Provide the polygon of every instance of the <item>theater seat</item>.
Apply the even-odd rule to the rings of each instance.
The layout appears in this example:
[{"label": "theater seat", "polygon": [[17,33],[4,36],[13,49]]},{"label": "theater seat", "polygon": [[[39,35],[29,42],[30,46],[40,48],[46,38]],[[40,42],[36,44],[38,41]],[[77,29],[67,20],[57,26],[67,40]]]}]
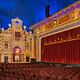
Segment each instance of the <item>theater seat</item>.
[{"label": "theater seat", "polygon": [[0,80],[80,80],[80,68],[74,67],[76,68],[72,67],[57,67],[53,65],[54,66],[51,66],[43,64],[37,64],[33,63],[35,64],[0,64],[0,68],[4,70],[1,70],[0,73]]}]

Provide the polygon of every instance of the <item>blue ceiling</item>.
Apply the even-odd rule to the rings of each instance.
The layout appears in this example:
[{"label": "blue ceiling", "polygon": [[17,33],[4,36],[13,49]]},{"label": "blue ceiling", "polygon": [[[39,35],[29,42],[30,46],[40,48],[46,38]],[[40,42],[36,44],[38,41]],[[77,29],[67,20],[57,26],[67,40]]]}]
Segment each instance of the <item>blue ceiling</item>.
[{"label": "blue ceiling", "polygon": [[25,26],[26,24],[28,30],[28,26],[29,27],[34,24],[41,21],[42,19],[43,21],[46,17],[45,16],[45,7],[48,3],[50,6],[50,15],[51,15],[57,12],[71,4],[75,2],[76,1],[78,0],[0,0],[0,28],[3,27],[6,29],[8,28],[8,23],[10,23],[11,19],[17,17],[18,17],[23,20]]}]

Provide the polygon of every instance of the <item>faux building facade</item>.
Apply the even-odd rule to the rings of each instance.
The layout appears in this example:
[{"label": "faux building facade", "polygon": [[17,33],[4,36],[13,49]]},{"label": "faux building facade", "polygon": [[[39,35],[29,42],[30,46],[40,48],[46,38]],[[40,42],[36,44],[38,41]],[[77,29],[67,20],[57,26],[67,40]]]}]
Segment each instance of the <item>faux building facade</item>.
[{"label": "faux building facade", "polygon": [[28,32],[24,29],[27,27],[24,26],[23,28],[23,21],[19,20],[21,19],[16,18],[14,19],[12,19],[11,23],[12,22],[10,26],[9,24],[9,28],[6,30],[2,29],[0,32],[0,62],[2,63],[6,62],[7,63],[21,63],[30,62],[30,58],[34,57],[33,56],[32,51],[32,33],[30,32]]}]

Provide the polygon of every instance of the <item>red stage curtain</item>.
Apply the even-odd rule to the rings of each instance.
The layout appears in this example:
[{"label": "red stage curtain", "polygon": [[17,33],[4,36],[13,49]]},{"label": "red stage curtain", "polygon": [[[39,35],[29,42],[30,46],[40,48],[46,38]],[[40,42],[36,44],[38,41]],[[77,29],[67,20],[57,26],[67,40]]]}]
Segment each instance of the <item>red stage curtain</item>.
[{"label": "red stage curtain", "polygon": [[[79,64],[80,62],[80,56],[79,58],[80,54],[80,35],[79,37],[80,33],[80,28],[77,28],[70,30],[56,34],[43,38],[42,37],[41,44],[41,60],[44,62],[53,62],[60,63],[75,64]],[[58,43],[56,43],[62,40],[60,39],[65,40],[66,40],[66,42],[62,42]],[[56,42],[53,44],[45,45],[46,42],[46,44],[49,43],[51,42]],[[75,40],[70,40],[72,39],[77,39]]]}]

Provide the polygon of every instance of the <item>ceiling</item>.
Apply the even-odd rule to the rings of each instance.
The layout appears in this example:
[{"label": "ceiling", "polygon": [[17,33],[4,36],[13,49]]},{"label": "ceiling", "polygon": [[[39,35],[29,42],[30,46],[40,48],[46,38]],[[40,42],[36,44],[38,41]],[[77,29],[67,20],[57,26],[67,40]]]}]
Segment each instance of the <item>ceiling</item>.
[{"label": "ceiling", "polygon": [[23,24],[27,26],[27,29],[32,25],[38,22],[40,22],[40,21],[45,19],[46,18],[45,15],[45,8],[48,3],[50,6],[50,15],[54,14],[55,13],[68,6],[78,0],[0,0],[0,28],[4,27],[6,30],[8,28],[8,24],[10,23],[12,22],[10,22],[12,18],[18,17],[23,20],[24,23]]}]

